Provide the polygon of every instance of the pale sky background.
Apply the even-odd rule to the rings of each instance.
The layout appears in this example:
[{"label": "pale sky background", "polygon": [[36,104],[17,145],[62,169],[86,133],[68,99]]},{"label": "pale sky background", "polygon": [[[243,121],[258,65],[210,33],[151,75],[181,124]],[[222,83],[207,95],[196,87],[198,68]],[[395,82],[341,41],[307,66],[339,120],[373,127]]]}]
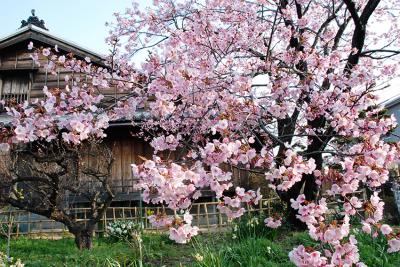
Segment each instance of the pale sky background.
[{"label": "pale sky background", "polygon": [[[0,38],[4,37],[15,32],[20,26],[22,20],[26,20],[31,14],[31,9],[36,9],[36,16],[45,21],[47,27],[51,33],[66,40],[70,41],[103,55],[107,54],[108,48],[104,41],[108,33],[105,23],[113,20],[113,12],[123,12],[125,8],[131,6],[131,0],[70,0],[66,1],[48,0],[0,0],[0,7],[1,11],[0,20]],[[382,101],[400,95],[400,79],[391,83],[392,85],[381,93],[380,93]],[[139,0],[142,7],[151,5],[152,0]]]},{"label": "pale sky background", "polygon": [[[27,20],[31,13],[31,9],[35,9],[39,19],[43,19],[50,33],[67,40],[71,41],[100,54],[107,54],[108,48],[104,40],[107,36],[108,31],[105,22],[112,21],[114,12],[123,12],[126,8],[131,6],[131,0],[69,0],[65,1],[51,0],[0,0],[0,7],[1,11],[0,20],[0,38],[13,33],[21,26],[21,20]],[[140,0],[145,4],[147,2],[151,3],[153,1]]]}]

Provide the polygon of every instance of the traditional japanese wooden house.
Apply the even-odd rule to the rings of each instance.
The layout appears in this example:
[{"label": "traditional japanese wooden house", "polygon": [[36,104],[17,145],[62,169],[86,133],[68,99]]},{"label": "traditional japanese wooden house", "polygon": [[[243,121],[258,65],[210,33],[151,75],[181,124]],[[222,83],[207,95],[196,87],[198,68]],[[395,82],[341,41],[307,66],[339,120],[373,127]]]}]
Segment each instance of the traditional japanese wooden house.
[{"label": "traditional japanese wooden house", "polygon": [[[39,66],[35,64],[31,57],[31,53],[28,49],[28,43],[33,42],[36,47],[52,47],[57,46],[60,53],[73,53],[75,57],[82,59],[89,57],[92,63],[103,67],[103,56],[81,46],[52,34],[46,27],[43,21],[38,18],[32,10],[32,16],[26,21],[22,21],[21,27],[13,34],[0,39],[0,99],[16,101],[20,103],[27,100],[43,97],[43,86],[45,85],[50,88],[64,88],[66,84],[64,78],[68,73],[65,69],[59,69],[56,75],[50,75],[44,66],[46,62],[44,57],[39,59],[44,62]],[[130,121],[113,121],[108,129],[106,142],[112,143],[114,160],[112,171],[113,186],[116,196],[114,205],[121,205],[138,201],[140,197],[139,193],[133,189],[134,179],[131,173],[131,163],[140,162],[140,156],[150,158],[152,154],[152,149],[150,145],[141,139],[132,136],[134,129]],[[236,183],[245,186],[250,186],[249,173],[235,169],[234,174]],[[113,103],[120,95],[115,88],[110,88],[101,93],[105,96],[105,102]],[[0,114],[0,122],[7,124],[11,120],[4,112]],[[213,196],[206,191],[203,195],[209,199]],[[140,120],[140,113],[136,119]],[[78,196],[75,201],[80,201]]]}]

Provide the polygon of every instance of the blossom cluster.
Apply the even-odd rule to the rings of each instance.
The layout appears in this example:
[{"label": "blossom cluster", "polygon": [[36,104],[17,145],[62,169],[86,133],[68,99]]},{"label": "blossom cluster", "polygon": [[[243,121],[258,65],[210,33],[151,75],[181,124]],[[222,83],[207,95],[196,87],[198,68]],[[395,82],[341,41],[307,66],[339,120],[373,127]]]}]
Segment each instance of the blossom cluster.
[{"label": "blossom cluster", "polygon": [[245,189],[240,187],[236,187],[235,192],[236,193],[234,198],[226,196],[224,197],[222,202],[218,205],[218,209],[223,213],[226,214],[229,219],[237,218],[243,215],[245,211],[244,204],[251,205],[257,205],[263,196],[260,193],[260,188],[256,191],[251,190],[245,191]]},{"label": "blossom cluster", "polygon": [[[208,0],[206,6],[200,1],[181,1],[157,0],[152,8],[142,11],[137,3],[123,13],[117,13],[108,40],[115,50],[105,66],[97,66],[88,58],[75,58],[72,54],[62,55],[57,48],[35,48],[31,42],[32,57],[36,64],[43,64],[49,74],[56,74],[60,68],[73,73],[65,76],[66,88],[43,88],[46,99],[5,106],[13,121],[0,135],[0,148],[5,151],[15,144],[42,141],[49,142],[59,136],[69,145],[77,145],[87,139],[103,139],[110,120],[126,119],[135,121],[138,111],[146,113],[136,125],[154,149],[153,158],[132,164],[132,173],[140,180],[136,187],[143,191],[144,202],[163,203],[176,212],[189,210],[192,202],[200,197],[203,189],[211,190],[220,203],[218,209],[231,218],[237,218],[244,214],[246,205],[257,205],[261,197],[260,190],[233,185],[234,169],[254,172],[265,176],[265,180],[285,202],[298,212],[297,218],[306,224],[312,237],[328,249],[319,251],[301,246],[291,251],[290,258],[297,266],[360,266],[356,240],[350,233],[350,219],[363,213],[363,230],[373,236],[379,231],[388,238],[389,252],[398,251],[400,243],[397,235],[386,226],[381,226],[383,204],[376,192],[389,178],[389,168],[399,161],[400,143],[382,141],[396,126],[396,118],[384,114],[376,94],[384,83],[400,74],[399,60],[381,60],[398,56],[400,22],[397,18],[400,8],[398,1],[388,0],[384,4],[372,5],[373,1],[303,1],[274,1]],[[149,216],[149,220],[156,226],[170,228],[170,238],[180,243],[186,243],[199,230],[191,225],[192,219],[187,212],[183,218],[160,215]],[[106,108],[102,105],[105,101],[100,91],[113,86],[125,95]],[[339,219],[331,220],[326,198],[320,198],[323,190],[340,205]],[[139,66],[134,66],[130,59],[142,50],[148,51],[148,58]],[[374,192],[369,200],[361,200],[353,195],[361,188],[368,188]],[[266,219],[265,224],[274,228],[281,224],[280,215]],[[390,34],[368,26],[384,22],[390,25]],[[179,158],[162,158],[161,153],[180,152]]]},{"label": "blossom cluster", "polygon": [[169,231],[169,236],[171,240],[173,240],[178,243],[184,244],[191,240],[192,237],[197,235],[199,230],[200,229],[196,226],[191,226],[193,218],[194,217],[187,212],[183,214],[183,219],[181,218],[176,216],[173,221],[172,226]]},{"label": "blossom cluster", "polygon": [[[314,159],[305,160],[295,152],[290,149],[288,149],[285,154],[284,164],[277,168],[272,168],[265,174],[267,181],[271,182],[270,187],[280,190],[286,191],[292,187],[297,182],[301,181],[303,174],[310,174],[314,171],[316,167]],[[276,187],[274,184],[274,182],[278,184]]]},{"label": "blossom cluster", "polygon": [[329,223],[326,220],[326,216],[324,216],[328,210],[325,199],[321,199],[318,204],[312,203],[308,203],[305,199],[304,195],[300,195],[297,199],[292,201],[292,208],[297,209],[299,212],[298,218],[302,221],[307,224],[310,236],[315,240],[331,245],[322,253],[311,249],[307,250],[301,245],[290,252],[289,256],[294,263],[298,266],[353,266],[351,265],[364,266],[360,261],[357,245],[356,247],[357,241],[354,236],[350,235],[350,217],[346,214],[341,222],[335,220]]}]

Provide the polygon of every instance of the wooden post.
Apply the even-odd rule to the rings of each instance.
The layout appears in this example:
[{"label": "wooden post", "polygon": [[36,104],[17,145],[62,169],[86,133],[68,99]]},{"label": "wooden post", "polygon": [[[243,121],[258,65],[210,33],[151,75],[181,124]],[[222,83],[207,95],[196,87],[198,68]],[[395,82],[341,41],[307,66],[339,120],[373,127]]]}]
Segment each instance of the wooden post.
[{"label": "wooden post", "polygon": [[218,223],[219,227],[222,227],[223,226],[223,222],[222,215],[220,209],[218,209],[218,218],[219,222]]},{"label": "wooden post", "polygon": [[84,208],[84,218],[85,228],[87,224],[87,215],[86,208]]},{"label": "wooden post", "polygon": [[57,70],[57,87],[60,88],[60,71],[58,67]]},{"label": "wooden post", "polygon": [[197,226],[200,227],[200,204],[197,204]]},{"label": "wooden post", "polygon": [[[0,100],[2,98],[3,92],[2,93],[3,89],[3,79],[1,75],[0,76]],[[1,67],[1,63],[0,65]]]},{"label": "wooden post", "polygon": [[147,229],[147,221],[148,220],[144,219],[147,214],[147,207],[145,207],[144,210],[144,214],[143,216],[141,212],[141,216],[139,217],[141,217],[141,221],[144,220],[144,228]]},{"label": "wooden post", "polygon": [[105,213],[103,215],[103,222],[104,220],[103,226],[103,230],[105,234],[107,231],[107,211],[105,211]]},{"label": "wooden post", "polygon": [[15,58],[15,69],[17,69],[18,61],[18,54],[16,51]]},{"label": "wooden post", "polygon": [[208,214],[207,203],[204,203],[205,213],[206,217],[207,229],[209,229],[209,218]]},{"label": "wooden post", "polygon": [[[46,67],[45,69],[45,86],[47,86],[48,76],[48,71]],[[47,63],[48,65],[49,61],[47,58]]]},{"label": "wooden post", "polygon": [[29,102],[30,99],[30,95],[32,90],[33,84],[33,73],[31,72],[29,72],[28,90],[29,91],[25,93],[27,94],[26,98]]},{"label": "wooden post", "polygon": [[135,205],[134,210],[134,214],[135,218],[134,216],[136,223],[139,223],[138,216],[137,208]]},{"label": "wooden post", "polygon": [[30,235],[31,229],[31,218],[30,214],[32,213],[28,212],[28,237]]}]

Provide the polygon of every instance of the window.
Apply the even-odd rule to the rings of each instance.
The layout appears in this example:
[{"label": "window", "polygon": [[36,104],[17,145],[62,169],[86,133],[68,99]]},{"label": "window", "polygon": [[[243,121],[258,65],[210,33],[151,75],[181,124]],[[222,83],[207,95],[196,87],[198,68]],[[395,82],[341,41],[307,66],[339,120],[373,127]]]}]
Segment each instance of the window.
[{"label": "window", "polygon": [[18,74],[3,74],[0,78],[0,96],[1,100],[13,100],[18,103],[22,103],[26,100],[28,100],[30,88],[29,74],[23,73]]}]

